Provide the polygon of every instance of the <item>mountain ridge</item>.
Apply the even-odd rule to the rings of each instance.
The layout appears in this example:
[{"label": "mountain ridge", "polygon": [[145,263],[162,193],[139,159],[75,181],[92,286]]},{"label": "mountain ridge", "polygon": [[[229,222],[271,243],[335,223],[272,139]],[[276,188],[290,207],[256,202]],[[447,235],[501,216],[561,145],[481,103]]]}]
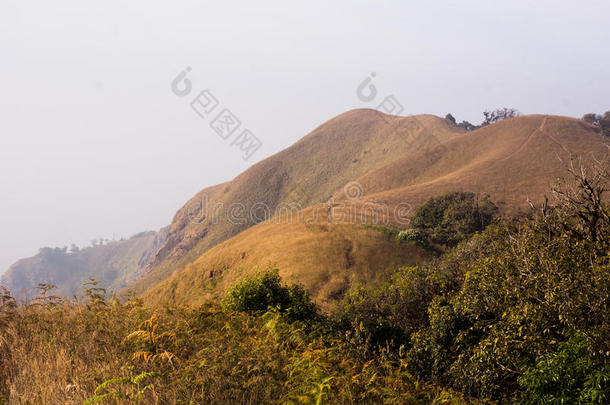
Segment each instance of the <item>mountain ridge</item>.
[{"label": "mountain ridge", "polygon": [[[373,156],[361,175],[355,175],[355,169],[335,183],[330,198],[320,198],[302,211],[307,216],[314,211],[324,213],[329,200],[345,204],[344,210],[362,213],[370,203],[384,208],[387,213],[394,211],[402,204],[406,204],[410,214],[428,198],[448,191],[470,191],[480,194],[489,194],[505,213],[514,213],[534,203],[541,202],[555,180],[564,174],[570,156],[600,155],[607,152],[603,136],[592,126],[580,120],[566,117],[547,115],[530,115],[511,118],[468,132],[441,118],[429,115],[410,117],[384,116],[380,113],[369,110],[352,110],[326,122],[289,148],[298,147],[297,152],[307,152],[314,147],[312,141],[319,144],[327,139],[329,125],[339,134],[339,155],[359,139],[361,150],[366,150],[372,142],[377,144],[368,151]],[[171,262],[171,269],[161,277],[140,280],[135,284],[145,282],[138,292],[152,288],[155,283],[186,274],[183,269],[193,270],[218,243],[205,245],[205,233],[195,245],[203,246],[200,250],[194,249],[184,260]],[[384,225],[405,228],[403,219],[390,216]],[[346,195],[346,186],[353,182],[359,187],[356,198]],[[388,154],[387,141],[400,140],[395,153]],[[325,185],[317,192],[318,197],[325,195],[329,187]],[[154,288],[155,294],[163,295],[161,285],[167,285],[168,281]],[[243,270],[229,266],[228,271],[238,273]],[[346,126],[337,132],[334,125],[338,123]],[[368,220],[376,220],[369,215],[360,215]],[[234,235],[221,242],[229,244]],[[286,270],[280,268],[280,272],[290,277]],[[325,242],[316,247],[324,250]],[[364,126],[351,121],[364,121]],[[296,185],[309,190],[309,185]],[[385,127],[380,132],[379,125]]]},{"label": "mountain ridge", "polygon": [[[382,165],[385,160],[398,158],[406,150],[413,152],[427,147],[430,139],[420,135],[427,130],[434,133],[434,140],[443,140],[465,131],[441,118],[431,115],[399,118],[388,116],[375,110],[357,109],[346,112],[323,123],[291,146],[254,165],[231,181],[204,189],[185,204],[174,217],[167,240],[159,255],[150,263],[143,278],[130,287],[137,292],[141,292],[168,277],[178,268],[190,263],[210,248],[255,224],[249,217],[245,223],[230,223],[210,224],[210,213],[203,214],[204,221],[198,223],[188,214],[199,207],[205,194],[209,208],[223,203],[217,214],[222,217],[227,217],[227,206],[233,203],[243,204],[246,212],[256,204],[265,204],[272,212],[281,204],[295,203],[304,208],[312,204],[327,201],[337,189],[356,177]],[[394,131],[397,123],[405,126],[400,134]]]},{"label": "mountain ridge", "polygon": [[[542,201],[552,182],[562,175],[570,156],[598,156],[608,152],[607,141],[595,126],[576,118],[538,114],[509,118],[470,132],[443,118],[427,114],[407,117],[389,116],[375,110],[355,108],[323,123],[287,148],[253,165],[230,181],[207,187],[194,195],[174,216],[170,225],[162,230],[163,237],[148,241],[128,259],[130,270],[119,269],[120,278],[112,277],[113,269],[96,268],[109,288],[142,294],[187,269],[203,268],[213,261],[205,254],[256,226],[265,226],[265,231],[252,231],[230,243],[256,246],[277,256],[276,264],[294,266],[294,274],[280,267],[283,276],[296,281],[305,271],[300,262],[295,262],[290,255],[301,255],[296,246],[278,256],[250,235],[263,235],[269,239],[273,233],[282,234],[287,240],[298,234],[313,245],[307,248],[334,251],[328,261],[339,263],[342,253],[335,243],[322,241],[313,226],[327,227],[330,235],[342,234],[359,241],[365,235],[357,226],[378,223],[382,212],[381,225],[398,229],[408,228],[408,218],[427,198],[450,191],[470,191],[479,194],[489,194],[505,213],[513,213],[533,203]],[[22,261],[11,266],[11,277],[4,274],[0,280],[15,279],[16,269],[26,269],[31,280],[23,282],[31,289],[36,285],[34,273],[43,281],[53,281],[33,265],[34,256],[26,267]],[[299,212],[302,217],[315,219],[304,228],[292,223],[268,224],[279,212],[290,213]],[[393,247],[393,241],[381,241],[374,238],[368,244],[388,253]],[[236,280],[240,270],[229,264],[224,269],[227,280]],[[349,283],[336,288],[348,288],[355,282],[374,281],[376,275],[369,277],[351,277]],[[247,260],[239,265],[245,274],[254,270],[253,262]],[[89,265],[70,263],[65,266],[77,273]],[[379,265],[370,265],[374,272],[382,272],[389,264],[382,261]],[[403,257],[403,264],[418,264],[417,253],[413,258]],[[337,274],[337,268],[317,269],[326,275]],[[356,225],[348,231],[335,231],[338,225]],[[320,300],[326,302],[334,293],[319,293]],[[74,293],[74,286],[57,292]],[[51,266],[58,275],[66,270]],[[332,206],[332,222],[326,216]],[[212,291],[208,296],[218,296],[219,291]],[[359,218],[356,222],[347,218],[351,215]]]}]

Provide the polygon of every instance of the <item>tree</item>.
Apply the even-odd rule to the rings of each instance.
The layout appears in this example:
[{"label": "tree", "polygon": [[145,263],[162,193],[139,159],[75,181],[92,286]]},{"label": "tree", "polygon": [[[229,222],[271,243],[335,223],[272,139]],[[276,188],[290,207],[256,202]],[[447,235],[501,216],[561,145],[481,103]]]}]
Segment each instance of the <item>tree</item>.
[{"label": "tree", "polygon": [[592,125],[598,126],[601,130],[603,135],[610,136],[610,111],[608,111],[603,114],[588,113],[583,116],[582,120]]},{"label": "tree", "polygon": [[308,320],[317,317],[317,307],[311,300],[308,293],[299,285],[283,286],[277,269],[272,269],[260,273],[244,280],[231,288],[222,301],[223,307],[227,310],[254,313],[262,313],[269,310],[277,309],[291,320]]},{"label": "tree", "polygon": [[515,117],[521,115],[519,111],[513,108],[507,108],[506,107],[492,111],[484,111],[483,115],[484,115],[485,119],[482,124],[482,126],[488,125],[509,118]]},{"label": "tree", "polygon": [[598,125],[599,123],[598,119],[598,115],[594,113],[588,113],[584,115],[583,114],[582,120],[590,124],[594,125]]},{"label": "tree", "polygon": [[560,208],[564,211],[564,215],[573,220],[564,220],[563,227],[566,232],[581,241],[587,241],[593,243],[601,254],[610,250],[610,213],[607,206],[605,194],[610,192],[610,161],[595,161],[591,164],[585,165],[579,160],[572,159],[568,167],[568,171],[572,177],[571,182],[567,183],[560,183],[552,190]]},{"label": "tree", "polygon": [[468,131],[472,131],[480,127],[474,125],[467,121],[463,120],[457,125],[467,130]]},{"label": "tree", "polygon": [[494,203],[489,200],[489,196],[484,196],[480,199],[472,192],[452,192],[430,199],[416,211],[412,219],[413,226],[423,231],[431,242],[451,247],[466,239],[476,232],[482,230],[490,224],[498,209]]}]

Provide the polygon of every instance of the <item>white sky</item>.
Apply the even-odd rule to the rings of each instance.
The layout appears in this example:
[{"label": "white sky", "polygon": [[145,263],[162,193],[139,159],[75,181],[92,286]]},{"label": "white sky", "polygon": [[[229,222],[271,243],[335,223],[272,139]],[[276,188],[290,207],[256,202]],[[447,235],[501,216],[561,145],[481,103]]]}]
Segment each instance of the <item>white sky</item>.
[{"label": "white sky", "polygon": [[[525,113],[550,113],[574,116],[610,110],[610,51],[610,1],[435,1],[286,1],[171,1],[0,0],[0,272],[17,259],[34,254],[40,246],[87,245],[92,238],[128,237],[139,231],[157,229],[169,223],[175,211],[198,190],[232,178],[253,163],[288,146],[328,119],[351,108],[376,106],[359,101],[354,90],[371,71],[377,73],[374,84],[382,95],[394,94],[405,107],[405,114],[429,113],[480,122],[482,110],[503,106],[514,107]],[[186,65],[193,67],[190,76],[195,90],[207,88],[263,142],[264,146],[246,163],[236,149],[221,139],[190,109],[187,98],[179,98],[170,91],[170,82]]]}]

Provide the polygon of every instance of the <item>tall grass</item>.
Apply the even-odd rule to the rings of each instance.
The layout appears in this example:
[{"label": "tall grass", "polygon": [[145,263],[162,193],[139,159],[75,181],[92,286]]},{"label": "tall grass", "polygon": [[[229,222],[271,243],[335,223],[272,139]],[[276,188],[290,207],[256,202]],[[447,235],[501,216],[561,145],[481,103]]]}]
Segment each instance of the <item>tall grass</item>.
[{"label": "tall grass", "polygon": [[312,403],[334,403],[357,404],[367,403],[434,404],[464,403],[462,398],[422,381],[408,373],[403,358],[388,351],[375,354],[366,351],[357,339],[331,331],[321,320],[314,323],[291,322],[282,313],[271,310],[259,315],[224,311],[213,303],[196,308],[167,307],[154,310],[145,308],[135,298],[123,303],[113,298],[106,299],[104,291],[93,284],[88,286],[86,298],[80,301],[65,301],[51,296],[46,288],[35,301],[18,304],[3,290],[0,305],[0,402],[22,404],[139,403],[143,404]]}]

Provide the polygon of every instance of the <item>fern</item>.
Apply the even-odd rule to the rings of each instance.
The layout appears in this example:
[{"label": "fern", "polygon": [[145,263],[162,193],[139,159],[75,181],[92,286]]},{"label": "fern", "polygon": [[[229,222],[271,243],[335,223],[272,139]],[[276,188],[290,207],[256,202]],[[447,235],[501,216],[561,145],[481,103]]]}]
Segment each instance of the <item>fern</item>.
[{"label": "fern", "polygon": [[[146,379],[155,377],[159,375],[154,372],[143,372],[134,376],[130,373],[130,377],[119,377],[110,379],[104,382],[97,387],[94,392],[94,396],[86,400],[82,405],[89,405],[103,402],[107,400],[123,401],[127,401],[131,403],[137,404],[144,399],[144,395],[148,390],[152,390],[154,386],[149,384],[142,387],[142,383]],[[127,385],[127,390],[121,390]]]}]

